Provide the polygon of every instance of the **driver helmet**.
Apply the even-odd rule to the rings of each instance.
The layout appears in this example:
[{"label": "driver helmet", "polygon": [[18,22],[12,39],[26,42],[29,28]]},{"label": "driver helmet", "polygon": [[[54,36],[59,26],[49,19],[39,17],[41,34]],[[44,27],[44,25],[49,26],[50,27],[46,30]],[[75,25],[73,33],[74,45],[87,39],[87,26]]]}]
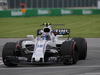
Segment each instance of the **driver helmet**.
[{"label": "driver helmet", "polygon": [[42,33],[41,38],[45,40],[50,40],[50,35],[46,33],[47,34],[43,34]]}]

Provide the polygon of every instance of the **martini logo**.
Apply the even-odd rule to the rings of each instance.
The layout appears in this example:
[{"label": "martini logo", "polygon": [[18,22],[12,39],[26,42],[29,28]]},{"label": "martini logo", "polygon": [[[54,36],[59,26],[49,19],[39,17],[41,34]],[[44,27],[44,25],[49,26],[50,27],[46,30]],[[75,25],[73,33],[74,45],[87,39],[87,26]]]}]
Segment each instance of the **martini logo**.
[{"label": "martini logo", "polygon": [[83,9],[82,14],[92,14],[94,12],[90,10],[84,10]]},{"label": "martini logo", "polygon": [[56,29],[55,32],[67,32],[69,30],[65,29]]},{"label": "martini logo", "polygon": [[11,16],[22,16],[23,14],[23,12],[19,10],[15,11],[11,11]]},{"label": "martini logo", "polygon": [[52,12],[48,10],[38,10],[38,14],[42,15],[43,14],[50,14]]},{"label": "martini logo", "polygon": [[74,13],[70,10],[63,10],[62,8],[61,13],[62,14],[71,14]]}]

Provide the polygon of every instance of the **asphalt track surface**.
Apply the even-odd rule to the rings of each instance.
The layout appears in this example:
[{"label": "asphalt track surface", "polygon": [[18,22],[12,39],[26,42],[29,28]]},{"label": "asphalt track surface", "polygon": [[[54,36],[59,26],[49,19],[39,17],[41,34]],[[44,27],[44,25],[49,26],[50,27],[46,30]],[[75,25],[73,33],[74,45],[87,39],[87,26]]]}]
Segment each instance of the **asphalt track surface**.
[{"label": "asphalt track surface", "polygon": [[[76,63],[78,64],[72,65],[66,65],[66,66],[62,64],[45,64],[39,65],[25,64],[21,64],[17,67],[7,67],[3,64],[1,60],[0,61],[0,75],[100,75],[100,38],[86,38],[88,47],[88,52],[87,59],[85,60],[80,60]],[[16,41],[21,39],[19,38],[20,39],[15,39],[11,38],[9,39],[0,39],[0,57],[2,56],[1,53],[2,53],[2,49],[3,45],[7,42],[11,42]]]}]

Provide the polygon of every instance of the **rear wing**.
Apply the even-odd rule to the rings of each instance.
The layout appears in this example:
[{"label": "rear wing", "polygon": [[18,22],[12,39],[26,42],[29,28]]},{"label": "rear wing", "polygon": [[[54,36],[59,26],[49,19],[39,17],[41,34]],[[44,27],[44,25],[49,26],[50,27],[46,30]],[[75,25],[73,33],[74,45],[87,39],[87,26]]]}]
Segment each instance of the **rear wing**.
[{"label": "rear wing", "polygon": [[[70,29],[55,29],[51,32],[55,34],[53,35],[70,35]],[[40,33],[44,30],[42,29],[38,29],[37,31],[37,35],[41,35],[43,33]]]},{"label": "rear wing", "polygon": [[58,35],[68,35],[68,40],[70,37],[70,29],[56,29],[54,30],[53,31],[53,32],[55,36]]},{"label": "rear wing", "polygon": [[70,29],[57,29],[53,30],[54,35],[69,35],[70,33]]}]

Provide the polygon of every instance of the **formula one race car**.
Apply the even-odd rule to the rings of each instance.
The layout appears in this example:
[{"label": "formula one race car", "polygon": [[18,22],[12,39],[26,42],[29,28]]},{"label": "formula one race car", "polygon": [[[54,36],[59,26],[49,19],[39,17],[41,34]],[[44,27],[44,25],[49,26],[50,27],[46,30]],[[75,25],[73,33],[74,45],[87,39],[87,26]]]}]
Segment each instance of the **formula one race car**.
[{"label": "formula one race car", "polygon": [[[62,63],[66,65],[71,64],[76,64],[79,59],[86,59],[87,53],[87,41],[83,38],[75,38],[69,39],[70,37],[70,29],[54,29],[53,31],[52,26],[50,23],[45,23],[42,25],[46,25],[47,26],[42,29],[38,29],[37,32],[37,37],[34,39],[33,35],[27,35],[27,37],[32,37],[32,39],[21,40],[17,42],[8,42],[4,45],[3,49],[2,54],[3,61],[6,66],[16,66],[20,63],[25,62],[29,62],[34,64],[41,63]],[[68,38],[64,40],[59,39],[59,37],[62,37],[64,35],[68,35]]]}]

